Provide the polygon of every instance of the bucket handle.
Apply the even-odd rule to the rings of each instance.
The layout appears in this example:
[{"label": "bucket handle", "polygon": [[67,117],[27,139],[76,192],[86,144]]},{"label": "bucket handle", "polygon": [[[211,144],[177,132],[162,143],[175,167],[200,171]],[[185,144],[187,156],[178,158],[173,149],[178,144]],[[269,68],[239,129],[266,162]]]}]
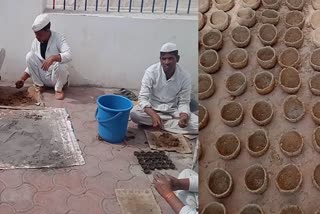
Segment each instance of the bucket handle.
[{"label": "bucket handle", "polygon": [[101,120],[97,117],[98,109],[97,107],[95,115],[96,119],[99,123],[106,123],[116,118],[117,118],[123,114],[122,112],[117,113],[116,115],[106,120]]}]

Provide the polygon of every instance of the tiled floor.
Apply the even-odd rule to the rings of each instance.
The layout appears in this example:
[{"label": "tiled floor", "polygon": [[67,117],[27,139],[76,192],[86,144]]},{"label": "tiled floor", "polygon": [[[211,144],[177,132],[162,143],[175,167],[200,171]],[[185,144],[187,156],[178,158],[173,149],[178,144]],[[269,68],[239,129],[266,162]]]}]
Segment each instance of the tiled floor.
[{"label": "tiled floor", "polygon": [[[66,107],[71,117],[76,136],[84,156],[86,165],[60,169],[41,169],[37,170],[31,169],[5,170],[0,170],[0,191],[1,195],[0,210],[0,214],[20,213],[41,214],[45,214],[49,213],[54,214],[97,214],[101,213],[114,214],[121,213],[114,191],[117,188],[147,188],[152,187],[152,176],[147,176],[143,173],[134,156],[133,152],[140,149],[148,149],[145,136],[142,130],[138,129],[136,125],[130,122],[128,133],[129,136],[135,136],[135,138],[119,145],[106,143],[98,140],[97,135],[97,124],[95,120],[96,101],[96,97],[103,94],[113,92],[109,90],[94,88],[68,88],[66,94],[66,99],[62,101],[55,101],[53,92],[44,92],[43,99],[47,107]],[[183,169],[191,166],[191,155],[182,155],[170,153],[179,170],[168,170],[168,173],[177,176],[179,172]],[[169,214],[173,212],[163,199],[154,191],[155,197],[161,208],[163,213]]]}]

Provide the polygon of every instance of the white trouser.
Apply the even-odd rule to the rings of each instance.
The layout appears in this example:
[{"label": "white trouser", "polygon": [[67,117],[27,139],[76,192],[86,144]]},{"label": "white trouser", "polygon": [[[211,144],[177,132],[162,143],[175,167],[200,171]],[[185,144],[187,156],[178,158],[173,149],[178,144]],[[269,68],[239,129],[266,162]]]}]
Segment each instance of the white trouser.
[{"label": "white trouser", "polygon": [[67,70],[68,67],[67,64],[63,64],[56,62],[51,65],[48,70],[49,71],[43,71],[45,70],[41,69],[43,63],[41,59],[34,53],[33,52],[29,52],[26,57],[27,66],[29,71],[29,75],[30,75],[32,79],[34,84],[38,86],[54,87],[56,92],[57,91],[62,91],[62,90],[64,86],[68,81],[69,74]]},{"label": "white trouser", "polygon": [[[164,127],[163,129],[169,132],[181,134],[198,134],[198,116],[192,113],[190,115],[188,126],[185,128],[180,128],[178,124],[179,122],[179,114],[177,110],[176,112],[170,113],[165,113],[157,112],[160,117],[163,121],[163,125]],[[152,120],[150,116],[146,113],[144,111],[139,105],[136,105],[131,111],[130,116],[132,121],[138,124],[142,124],[150,126],[152,126]]]},{"label": "white trouser", "polygon": [[[177,196],[181,201],[184,205],[188,205],[193,208],[198,208],[198,193],[183,190],[179,190],[175,192]],[[179,174],[178,179],[190,178],[190,177],[198,175],[197,174],[197,173],[190,169],[185,169]]]}]

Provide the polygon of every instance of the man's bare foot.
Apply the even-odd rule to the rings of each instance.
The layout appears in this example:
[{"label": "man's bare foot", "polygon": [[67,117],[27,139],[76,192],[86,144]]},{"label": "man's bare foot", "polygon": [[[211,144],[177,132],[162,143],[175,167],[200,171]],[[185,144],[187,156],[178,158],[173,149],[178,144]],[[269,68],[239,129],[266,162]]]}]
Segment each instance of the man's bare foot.
[{"label": "man's bare foot", "polygon": [[63,100],[64,98],[64,92],[62,91],[56,91],[55,94],[55,98],[58,100]]}]

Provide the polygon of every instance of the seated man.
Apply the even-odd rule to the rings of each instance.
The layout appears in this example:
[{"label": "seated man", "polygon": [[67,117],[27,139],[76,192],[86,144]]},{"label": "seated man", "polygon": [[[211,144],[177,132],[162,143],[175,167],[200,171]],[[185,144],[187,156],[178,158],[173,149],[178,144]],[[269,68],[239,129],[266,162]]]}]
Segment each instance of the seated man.
[{"label": "seated man", "polygon": [[[155,188],[158,192],[167,202],[169,204],[176,214],[198,214],[198,174],[190,169],[185,169],[179,175],[178,179],[169,175],[163,175],[157,172],[153,175],[154,179],[153,183]],[[173,192],[176,191],[176,193]]]},{"label": "seated man", "polygon": [[190,74],[184,71],[178,64],[180,57],[176,45],[172,43],[166,43],[161,47],[160,54],[160,62],[150,66],[145,72],[142,82],[139,98],[139,104],[133,108],[130,115],[133,122],[150,126],[161,128],[170,132],[184,134],[198,134],[198,117],[194,114],[190,112],[190,104],[192,84]]},{"label": "seated man", "polygon": [[54,87],[55,91],[55,95],[56,99],[60,100],[64,99],[63,87],[68,84],[68,80],[69,74],[67,70],[67,62],[71,61],[71,53],[70,48],[66,42],[64,36],[56,32],[50,30],[51,24],[48,15],[44,14],[40,14],[35,20],[32,26],[34,32],[36,37],[32,44],[31,51],[27,54],[26,59],[27,67],[22,76],[16,83],[16,87],[19,88],[23,87],[25,81],[30,77],[31,77],[36,88],[42,93],[45,87]]}]

